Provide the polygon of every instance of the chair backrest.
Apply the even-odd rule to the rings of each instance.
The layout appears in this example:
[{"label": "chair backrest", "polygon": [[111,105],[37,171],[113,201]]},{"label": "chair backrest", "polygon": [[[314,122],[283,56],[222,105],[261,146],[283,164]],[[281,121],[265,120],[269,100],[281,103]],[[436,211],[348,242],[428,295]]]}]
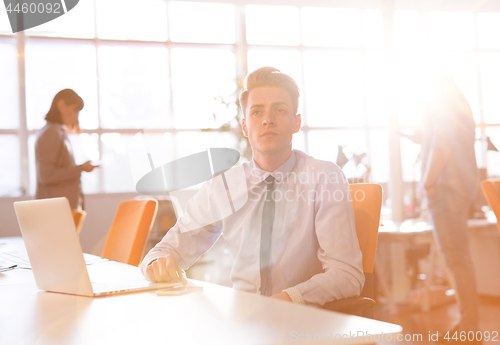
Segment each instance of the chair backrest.
[{"label": "chair backrest", "polygon": [[137,266],[140,264],[142,253],[157,212],[158,202],[154,199],[148,199],[144,200],[128,200],[120,203],[117,210],[106,240],[102,254],[102,257],[132,265]]},{"label": "chair backrest", "polygon": [[78,236],[82,230],[83,224],[87,214],[86,211],[82,210],[80,210],[72,209],[72,213],[76,229],[77,233]]},{"label": "chair backrest", "polygon": [[491,179],[487,180],[483,180],[481,183],[481,187],[490,207],[494,213],[496,217],[498,226],[500,231],[500,179]]},{"label": "chair backrest", "polygon": [[382,187],[377,184],[350,184],[350,191],[355,217],[356,231],[361,252],[363,256],[363,270],[365,274],[365,285],[361,296],[369,297],[373,297],[373,278],[372,276],[378,238],[378,233],[382,200]]}]

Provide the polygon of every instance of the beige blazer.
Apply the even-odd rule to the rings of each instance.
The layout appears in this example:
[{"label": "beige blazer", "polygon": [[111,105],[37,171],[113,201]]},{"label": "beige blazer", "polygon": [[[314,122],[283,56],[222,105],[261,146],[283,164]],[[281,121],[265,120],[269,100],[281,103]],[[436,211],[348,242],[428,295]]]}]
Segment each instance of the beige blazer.
[{"label": "beige blazer", "polygon": [[81,165],[76,167],[70,141],[67,138],[64,130],[61,124],[48,122],[38,133],[35,145],[35,153],[37,180],[36,199],[60,197],[67,197],[70,203],[71,208],[75,209],[82,205],[83,199],[81,188],[80,176],[82,171]]}]

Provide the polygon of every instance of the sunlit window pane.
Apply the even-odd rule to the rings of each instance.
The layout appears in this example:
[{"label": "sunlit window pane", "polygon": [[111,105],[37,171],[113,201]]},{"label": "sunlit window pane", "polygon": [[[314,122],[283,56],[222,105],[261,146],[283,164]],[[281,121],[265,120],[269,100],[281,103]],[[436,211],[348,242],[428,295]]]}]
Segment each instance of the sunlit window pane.
[{"label": "sunlit window pane", "polygon": [[299,12],[297,7],[284,6],[250,5],[246,5],[246,24],[247,42],[250,44],[275,45],[298,45],[300,42],[299,27]]},{"label": "sunlit window pane", "polygon": [[418,185],[421,180],[421,160],[419,156],[421,149],[421,145],[418,145],[406,138],[402,138],[400,141],[401,149],[401,162],[403,185],[403,199],[405,214],[408,217],[415,217],[416,212],[418,215],[421,200],[417,199]]},{"label": "sunlit window pane", "polygon": [[478,38],[478,42],[479,48],[484,49],[500,49],[500,13],[479,13],[477,16]]},{"label": "sunlit window pane", "polygon": [[357,178],[362,176],[365,172],[365,168],[356,164],[355,159],[352,158],[354,154],[358,155],[366,152],[366,136],[364,131],[360,130],[312,130],[308,132],[309,150],[309,154],[315,158],[332,162],[337,163],[338,146],[342,146],[345,155],[349,160],[342,169],[348,178]]},{"label": "sunlit window pane", "polygon": [[45,125],[44,117],[50,108],[54,96],[63,89],[68,88],[72,89],[82,97],[85,104],[80,114],[80,126],[85,129],[97,129],[97,86],[95,48],[93,42],[46,40],[31,39],[27,41],[26,50],[26,89],[27,111],[27,123],[29,129],[38,129]]},{"label": "sunlit window pane", "polygon": [[13,35],[12,30],[7,13],[6,11],[2,10],[0,10],[0,34],[5,35]]},{"label": "sunlit window pane", "polygon": [[[79,165],[87,161],[99,161],[98,137],[98,133],[92,134],[72,134],[68,136],[71,143],[72,149],[76,164]],[[98,169],[93,169],[95,170],[89,173],[83,172],[81,178],[83,193],[99,193],[99,173]],[[103,168],[102,165],[99,169]]]},{"label": "sunlit window pane", "polygon": [[[179,158],[185,157],[192,154],[204,151],[208,148],[224,147],[229,148],[238,149],[239,143],[238,137],[235,134],[227,132],[180,132],[175,135],[175,139],[176,157]],[[197,189],[201,187],[202,183],[188,187],[186,189]]]},{"label": "sunlit window pane", "polygon": [[236,134],[227,132],[180,132],[175,135],[176,158],[180,158],[211,148],[223,147],[237,149],[239,141]]},{"label": "sunlit window pane", "polygon": [[167,41],[167,15],[166,2],[162,0],[97,0],[97,33],[98,37],[106,39],[137,40]]},{"label": "sunlit window pane", "polygon": [[393,90],[398,107],[400,125],[405,126],[412,126],[419,125],[428,99],[432,97],[432,93],[434,82],[436,75],[432,72],[442,68],[443,72],[453,77],[457,85],[464,94],[472,109],[475,120],[479,122],[478,91],[477,66],[476,54],[472,53],[443,53],[437,56],[439,58],[431,64],[425,63],[424,54],[416,54],[416,52],[406,51],[402,52],[400,51],[397,55],[394,74],[395,78]]},{"label": "sunlit window pane", "polygon": [[295,50],[275,50],[253,49],[248,50],[248,71],[251,72],[261,67],[268,66],[277,68],[282,72],[288,74],[300,85],[302,80],[301,59],[301,55],[299,51]]},{"label": "sunlit window pane", "polygon": [[432,72],[438,67],[443,69],[443,72],[451,76],[457,85],[464,94],[472,109],[475,120],[479,122],[478,91],[477,66],[476,57],[474,53],[445,53],[438,56],[438,59],[433,66],[424,63],[423,55],[417,55],[408,51],[398,53],[395,66],[395,84],[393,88],[395,97],[397,101],[400,125],[405,126],[415,126],[420,124],[423,113],[425,112],[427,101],[433,97],[433,93],[434,80],[437,76]]},{"label": "sunlit window pane", "polygon": [[129,161],[128,144],[132,136],[118,133],[108,133],[101,136],[103,154],[102,159],[110,162],[107,166],[103,167],[103,176],[104,192],[108,193],[119,192],[131,192],[135,191],[135,185]]},{"label": "sunlit window pane", "polygon": [[100,90],[100,109],[102,126],[106,128],[168,128],[169,92],[168,63],[168,52],[166,47],[126,44],[128,45],[101,45],[98,50],[99,62]]},{"label": "sunlit window pane", "polygon": [[[65,14],[53,20],[46,23],[24,31],[28,35],[56,37],[89,38],[95,38],[94,7],[94,1],[79,1],[76,6]],[[45,1],[42,3],[49,3],[49,1]],[[62,7],[59,11],[63,12]]]},{"label": "sunlit window pane", "polygon": [[369,124],[375,126],[384,126],[387,122],[387,103],[388,81],[389,73],[387,69],[386,59],[384,53],[365,53],[365,77],[366,99],[366,105],[367,119]]},{"label": "sunlit window pane", "polygon": [[369,164],[371,165],[371,180],[368,182],[381,183],[385,183],[389,182],[390,175],[389,169],[390,165],[389,158],[388,135],[386,130],[371,130],[369,134],[369,147],[370,155],[371,159]]},{"label": "sunlit window pane", "polygon": [[15,135],[0,135],[0,147],[4,149],[0,149],[0,171],[2,171],[2,178],[0,178],[0,197],[5,196],[13,196],[17,194],[20,188],[20,161],[19,138]]},{"label": "sunlit window pane", "polygon": [[13,129],[19,127],[19,102],[18,75],[17,54],[15,41],[12,39],[0,39],[0,54],[1,58],[0,71],[0,84],[1,106],[2,108],[0,118],[0,129]]},{"label": "sunlit window pane", "polygon": [[453,77],[455,82],[465,96],[470,105],[471,106],[476,123],[480,123],[479,104],[478,75],[477,72],[477,58],[476,54],[472,52],[462,53],[454,53],[450,52],[440,55],[440,61],[444,71],[446,73]]},{"label": "sunlit window pane", "polygon": [[69,134],[68,138],[71,144],[73,155],[75,159],[75,163],[78,165],[90,160],[97,161],[99,160],[98,139],[97,133],[91,134],[81,133],[83,134]]},{"label": "sunlit window pane", "polygon": [[[500,178],[500,152],[496,151],[487,151],[487,170],[489,178]],[[500,149],[500,127],[486,127],[486,135],[489,136],[492,142],[499,151]]]},{"label": "sunlit window pane", "polygon": [[364,126],[364,112],[362,66],[361,54],[356,52],[335,52],[309,51],[304,53],[305,77],[305,95],[307,99],[306,105],[308,126],[318,127],[337,126]]},{"label": "sunlit window pane", "polygon": [[216,43],[234,43],[235,39],[234,5],[229,4],[203,3],[174,1],[169,3],[170,37],[172,41],[187,42]]},{"label": "sunlit window pane", "polygon": [[[175,134],[175,156],[177,159],[185,157],[198,152],[205,151],[209,148],[213,148],[222,147],[238,149],[238,139],[235,134],[227,132],[201,132],[182,132]],[[187,187],[187,189],[197,189],[201,187],[202,183]]]},{"label": "sunlit window pane", "polygon": [[303,152],[306,152],[305,143],[305,132],[301,130],[297,133],[296,133],[293,135],[292,144],[293,149],[295,149],[299,150]]},{"label": "sunlit window pane", "polygon": [[[144,176],[152,170],[151,163],[154,168],[159,167],[175,159],[175,146],[173,140],[173,135],[170,133],[152,133],[147,130],[145,130],[132,135],[122,135],[122,139],[126,141],[127,145],[127,157],[134,185]],[[112,159],[108,164],[114,164]]]},{"label": "sunlit window pane", "polygon": [[480,59],[483,108],[484,121],[487,123],[494,123],[499,124],[500,122],[500,53],[482,53]]},{"label": "sunlit window pane", "polygon": [[31,195],[35,195],[37,182],[36,177],[35,154],[35,148],[36,134],[32,135],[29,135],[28,140],[28,153],[29,175],[29,194]]},{"label": "sunlit window pane", "polygon": [[430,36],[432,45],[436,48],[475,48],[475,40],[474,17],[473,13],[461,12],[431,12],[429,16],[430,26]]},{"label": "sunlit window pane", "polygon": [[477,127],[475,129],[475,137],[476,139],[474,145],[475,154],[477,167],[480,168],[484,168],[488,165],[485,161],[484,153],[485,147],[485,143],[482,139],[481,141],[482,135],[481,128]]},{"label": "sunlit window pane", "polygon": [[418,12],[414,11],[410,11],[396,10],[393,15],[394,23],[394,42],[397,48],[414,48],[422,45],[422,31],[419,27],[419,19]]},{"label": "sunlit window pane", "polygon": [[401,159],[402,177],[404,182],[420,181],[421,175],[421,162],[419,158],[419,154],[421,149],[421,145],[416,144],[410,140],[406,138],[402,138],[400,142],[401,146]]},{"label": "sunlit window pane", "polygon": [[157,134],[159,133],[149,133],[147,129],[142,133],[144,133],[144,138],[148,151],[151,155],[152,160],[155,167],[163,165],[176,159],[181,157],[176,156],[175,145],[172,133]]},{"label": "sunlit window pane", "polygon": [[[231,119],[236,115],[237,109],[235,104],[236,94],[235,58],[233,53],[227,50],[205,49],[188,49],[176,48],[171,50],[172,66],[172,78],[174,117],[174,128],[217,128]],[[225,105],[220,102],[221,97],[231,104]],[[215,113],[217,121],[213,121]]]},{"label": "sunlit window pane", "polygon": [[392,67],[393,71],[390,82],[394,83],[391,87],[390,92],[397,106],[400,126],[416,126],[420,125],[424,109],[425,111],[427,95],[425,91],[429,89],[429,70],[423,62],[423,55],[417,55],[415,52],[406,50],[398,52],[395,63]]},{"label": "sunlit window pane", "polygon": [[318,8],[319,7],[305,7],[301,9],[302,29],[302,37],[304,45],[315,46],[330,46],[353,47],[360,46],[362,33],[361,26],[361,20],[360,11],[356,9]]},{"label": "sunlit window pane", "polygon": [[384,43],[383,18],[382,11],[380,10],[364,9],[361,14],[362,18],[362,37],[363,45],[367,47],[382,47]]}]

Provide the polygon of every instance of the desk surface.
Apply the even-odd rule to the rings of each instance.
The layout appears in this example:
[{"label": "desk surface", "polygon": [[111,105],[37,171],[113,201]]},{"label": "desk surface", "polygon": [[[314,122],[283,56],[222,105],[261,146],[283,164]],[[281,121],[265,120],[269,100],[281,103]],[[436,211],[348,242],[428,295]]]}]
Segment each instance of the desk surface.
[{"label": "desk surface", "polygon": [[[379,237],[385,238],[391,236],[391,237],[398,236],[409,236],[432,235],[433,226],[428,222],[418,219],[408,219],[402,222],[386,221],[382,222],[379,228]],[[469,219],[467,223],[470,232],[475,235],[479,234],[484,235],[489,235],[492,233],[498,236],[498,230],[496,220],[495,218],[488,218],[486,219]]]},{"label": "desk surface", "polygon": [[[0,273],[0,344],[74,345],[79,344],[229,344],[280,344],[295,343],[300,339],[307,340],[308,335],[318,343],[338,339],[344,334],[344,342],[352,334],[363,332],[358,339],[352,338],[350,343],[359,344],[373,343],[378,340],[376,335],[383,333],[387,335],[401,332],[402,328],[396,325],[295,304],[212,284],[190,280],[190,284],[203,286],[203,291],[179,296],[158,296],[153,292],[144,292],[93,298],[38,291],[31,273],[27,268]],[[140,274],[138,268],[111,261],[88,265],[90,275],[109,275],[114,280]],[[10,239],[0,239],[0,242],[7,243]]]}]

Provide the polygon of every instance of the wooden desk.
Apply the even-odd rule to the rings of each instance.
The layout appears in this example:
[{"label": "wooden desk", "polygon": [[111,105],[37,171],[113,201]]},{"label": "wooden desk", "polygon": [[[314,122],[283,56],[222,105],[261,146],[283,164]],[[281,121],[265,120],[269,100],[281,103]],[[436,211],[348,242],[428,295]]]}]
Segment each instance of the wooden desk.
[{"label": "wooden desk", "polygon": [[[92,298],[39,291],[36,287],[30,270],[13,270],[0,274],[0,344],[33,345],[126,344],[226,344],[230,345],[249,344],[281,344],[296,343],[302,337],[317,335],[316,340],[307,343],[323,343],[327,340],[334,342],[344,335],[345,340],[336,342],[359,344],[375,343],[379,334],[395,336],[403,330],[400,326],[379,321],[337,313],[277,300],[208,283],[190,280],[190,284],[203,286],[203,291],[180,296],[158,296],[153,292],[147,292]],[[111,261],[88,266],[90,275],[108,275],[114,280],[133,277],[141,272],[135,267]],[[362,337],[349,341],[345,339],[359,331],[364,332]],[[0,239],[4,244],[10,240]]]}]

